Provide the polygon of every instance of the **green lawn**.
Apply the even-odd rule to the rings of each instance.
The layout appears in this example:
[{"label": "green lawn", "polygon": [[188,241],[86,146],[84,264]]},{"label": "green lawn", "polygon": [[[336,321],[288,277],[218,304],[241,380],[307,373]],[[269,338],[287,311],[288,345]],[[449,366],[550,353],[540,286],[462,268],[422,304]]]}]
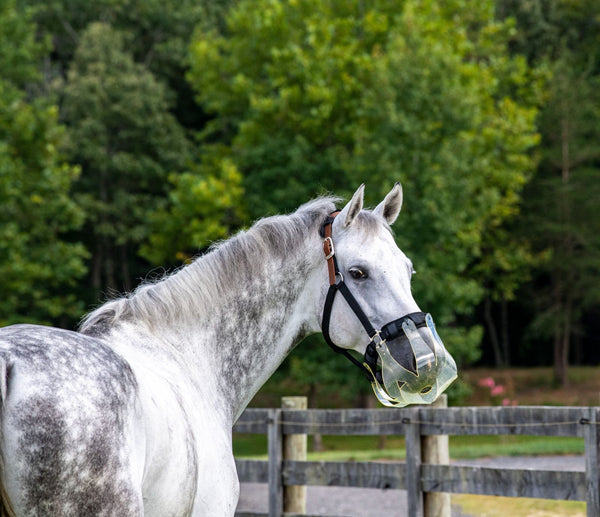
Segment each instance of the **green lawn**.
[{"label": "green lawn", "polygon": [[562,501],[522,498],[514,498],[490,496],[460,495],[452,495],[452,504],[460,506],[463,513],[479,517],[586,517],[586,506],[584,502],[574,501]]},{"label": "green lawn", "polygon": [[[484,457],[505,456],[584,454],[584,444],[582,438],[527,436],[450,436],[450,454],[452,459],[472,459]],[[394,460],[401,460],[405,458],[404,437],[389,436],[383,449],[379,448],[379,437],[369,436],[323,436],[324,451],[320,452],[309,452],[309,460],[348,461],[363,461],[387,459]],[[236,456],[248,458],[266,458],[267,440],[265,435],[237,434],[234,437],[234,452]]]}]

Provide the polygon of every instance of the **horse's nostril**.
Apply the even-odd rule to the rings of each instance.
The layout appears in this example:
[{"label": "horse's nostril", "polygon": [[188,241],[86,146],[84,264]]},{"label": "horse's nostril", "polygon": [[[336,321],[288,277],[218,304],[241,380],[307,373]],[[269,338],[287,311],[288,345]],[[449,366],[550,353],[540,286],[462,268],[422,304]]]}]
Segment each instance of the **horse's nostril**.
[{"label": "horse's nostril", "polygon": [[432,389],[432,386],[426,386],[419,392],[423,395],[424,395],[428,394]]}]

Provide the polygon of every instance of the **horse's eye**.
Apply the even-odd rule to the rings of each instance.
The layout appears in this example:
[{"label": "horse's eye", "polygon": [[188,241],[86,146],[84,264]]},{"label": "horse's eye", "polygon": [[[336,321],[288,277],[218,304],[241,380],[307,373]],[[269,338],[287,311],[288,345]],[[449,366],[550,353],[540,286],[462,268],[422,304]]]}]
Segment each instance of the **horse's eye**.
[{"label": "horse's eye", "polygon": [[357,280],[361,279],[365,279],[369,276],[368,275],[365,271],[359,268],[351,268],[349,271],[350,276],[354,279]]}]

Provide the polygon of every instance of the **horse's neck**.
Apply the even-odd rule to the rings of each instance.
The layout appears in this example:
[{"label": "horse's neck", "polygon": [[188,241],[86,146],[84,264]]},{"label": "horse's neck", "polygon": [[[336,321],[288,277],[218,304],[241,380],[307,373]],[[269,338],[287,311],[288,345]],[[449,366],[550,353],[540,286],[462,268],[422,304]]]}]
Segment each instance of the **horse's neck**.
[{"label": "horse's neck", "polygon": [[189,369],[198,389],[211,389],[211,398],[216,396],[220,405],[234,421],[254,395],[298,342],[306,335],[319,329],[314,300],[320,269],[325,274],[325,266],[319,238],[315,235],[306,239],[306,246],[282,257],[281,254],[263,257],[250,267],[230,268],[215,267],[215,258],[220,259],[218,252],[207,260],[213,260],[213,267],[207,268],[205,263],[192,264],[149,292],[141,295],[163,300],[166,292],[178,292],[181,296],[172,315],[161,315],[160,324],[156,324],[156,318],[147,318],[151,335],[167,346],[166,353],[171,350]]},{"label": "horse's neck", "polygon": [[207,352],[215,355],[218,372],[217,376],[221,394],[231,405],[233,419],[237,418],[258,390],[271,375],[297,343],[307,334],[318,330],[318,323],[311,320],[311,311],[315,294],[307,280],[314,275],[316,264],[311,264],[306,256],[291,257],[287,262],[267,264],[261,270],[261,274],[251,279],[234,294],[220,301],[213,322],[215,339],[203,343]]}]

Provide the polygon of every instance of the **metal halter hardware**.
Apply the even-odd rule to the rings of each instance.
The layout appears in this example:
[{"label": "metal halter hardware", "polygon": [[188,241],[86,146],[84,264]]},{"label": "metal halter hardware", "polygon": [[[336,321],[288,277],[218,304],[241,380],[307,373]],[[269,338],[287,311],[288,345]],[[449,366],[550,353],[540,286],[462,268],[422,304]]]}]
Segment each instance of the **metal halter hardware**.
[{"label": "metal halter hardware", "polygon": [[[445,349],[430,315],[422,312],[411,313],[388,323],[379,330],[375,329],[346,284],[338,266],[332,236],[332,223],[340,211],[331,214],[326,220],[322,228],[323,248],[328,267],[330,285],[325,300],[321,326],[324,339],[334,351],[343,355],[363,371],[370,382],[379,401],[386,406],[402,406],[412,403],[431,403],[456,377],[456,366],[452,358]],[[342,295],[363,326],[370,339],[365,351],[363,362],[359,361],[345,349],[338,346],[331,339],[329,331],[333,303],[338,290]],[[426,385],[418,387],[419,393],[410,392],[410,388],[415,388],[413,379],[419,379],[419,364],[407,367],[402,365],[394,356],[393,350],[385,343],[396,339],[404,340],[415,351],[415,346],[426,352],[421,355],[420,364],[424,373],[422,380],[428,379]],[[418,328],[425,328],[424,332],[431,337],[433,348],[429,347],[418,334]],[[382,368],[378,370],[378,362],[381,358]]]}]

